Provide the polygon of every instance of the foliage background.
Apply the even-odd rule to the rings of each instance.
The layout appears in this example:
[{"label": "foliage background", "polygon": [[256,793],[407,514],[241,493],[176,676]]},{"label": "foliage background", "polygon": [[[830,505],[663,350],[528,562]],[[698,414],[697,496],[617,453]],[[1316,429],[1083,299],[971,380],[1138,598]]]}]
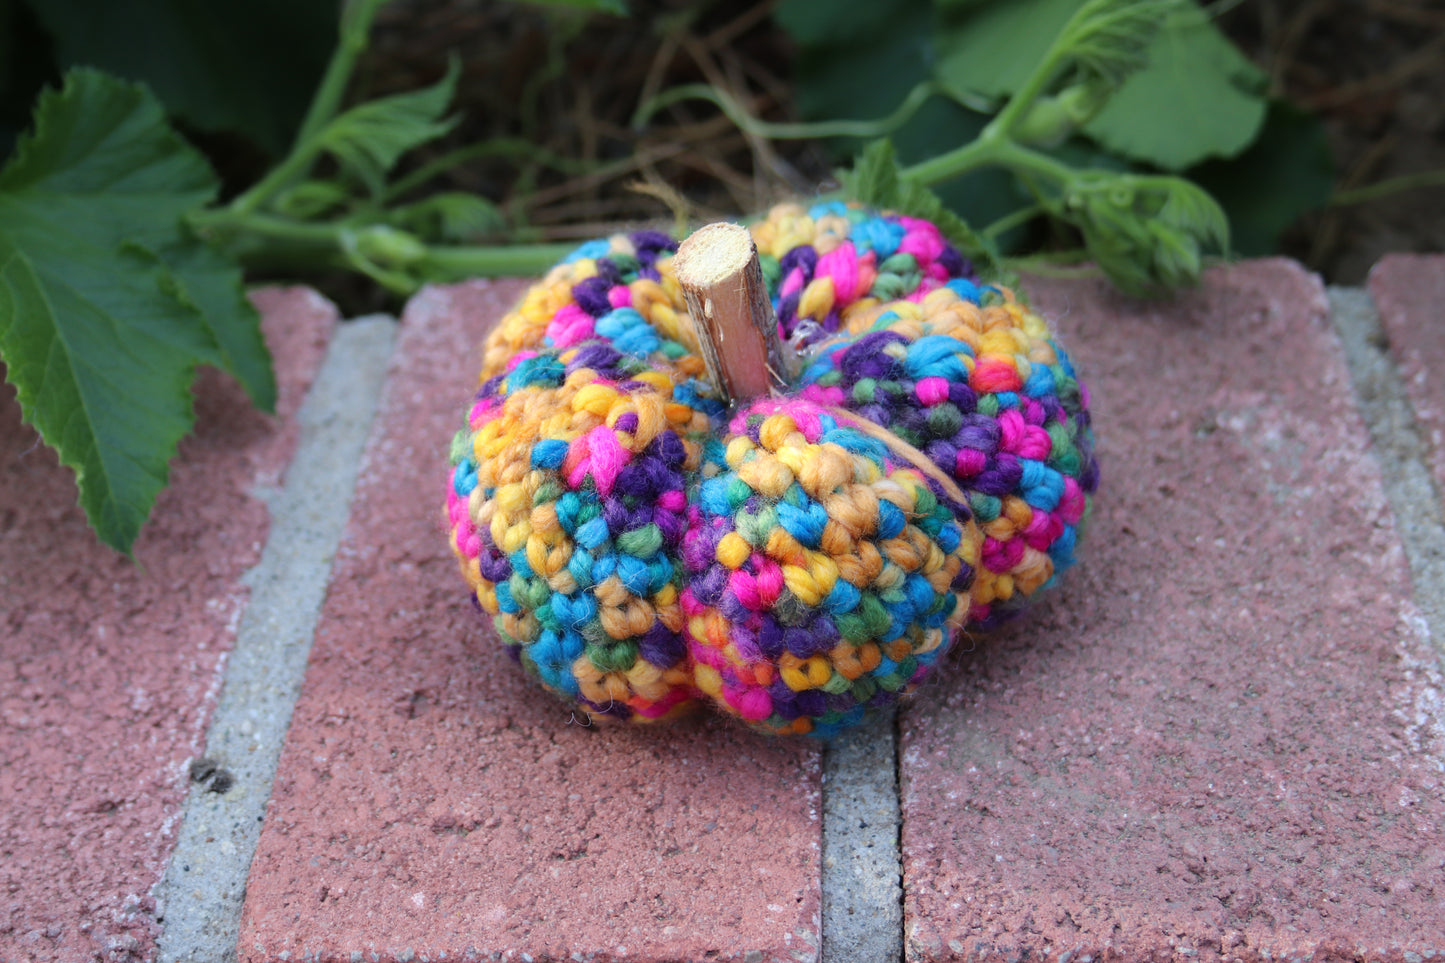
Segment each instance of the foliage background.
[{"label": "foliage background", "polygon": [[[1242,168],[1206,162],[1190,172],[1234,212],[1254,203],[1280,225],[1277,244],[1234,222],[1237,245],[1248,254],[1281,253],[1298,259],[1333,283],[1356,284],[1384,252],[1445,250],[1445,190],[1437,186],[1380,195],[1363,203],[1329,206],[1331,193],[1445,170],[1445,4],[1433,0],[1244,0],[1208,4],[1225,34],[1262,73],[1270,99],[1295,105],[1277,108]],[[806,56],[771,16],[778,3],[753,3],[741,12],[732,4],[632,0],[632,21],[595,18],[564,46],[556,77],[540,85],[536,95],[544,107],[530,129],[554,151],[615,160],[635,151],[640,161],[594,181],[538,170],[537,177],[553,190],[525,204],[547,236],[591,236],[599,228],[635,217],[666,217],[662,203],[628,189],[638,181],[666,185],[682,193],[703,217],[760,209],[775,195],[811,190],[830,173],[836,157],[808,142],[751,143],[706,103],[692,102],[673,106],[638,134],[627,126],[641,90],[724,78],[761,117],[780,122],[818,115],[798,81]],[[469,118],[457,136],[473,138],[528,131],[516,107],[526,73],[557,41],[544,12],[497,3],[404,0],[381,13],[375,49],[363,65],[372,90],[398,90],[438,75],[449,46],[465,36],[460,98]],[[455,185],[520,197],[529,183],[498,160],[459,173]],[[1300,213],[1298,203],[1256,186],[1304,179],[1299,194],[1317,199],[1317,209]],[[872,101],[850,99],[842,116],[878,117],[895,105],[880,91]],[[906,160],[924,157],[930,145],[909,142],[911,131],[893,138]],[[939,102],[915,129],[935,127],[947,107]],[[871,62],[902,56],[878,43],[866,55]],[[896,12],[907,4],[851,4]]]},{"label": "foliage background", "polygon": [[[190,414],[188,386],[197,363],[228,369],[265,408],[274,388],[237,265],[198,240],[218,241],[258,279],[274,274],[317,281],[351,313],[389,305],[424,281],[487,273],[534,273],[565,249],[524,246],[575,241],[651,221],[680,234],[688,223],[733,217],[835,186],[832,169],[887,136],[914,181],[933,184],[959,215],[1035,271],[1092,259],[1128,291],[1192,281],[1210,244],[1223,245],[1223,218],[1208,197],[1172,174],[1209,189],[1229,213],[1233,254],[1293,253],[1337,282],[1354,282],[1384,249],[1440,250],[1445,223],[1444,11],[1433,0],[1088,0],[1093,24],[1064,46],[1066,74],[1034,71],[1083,0],[769,0],[745,6],[706,0],[529,0],[393,0],[369,35],[363,27],[379,0],[221,0],[203,5],[183,0],[0,0],[0,153],[13,154],[0,176],[0,346],[27,417],[80,477],[82,501],[103,540],[124,550],[145,518]],[[938,201],[899,180],[884,144],[847,181],[854,196],[940,220]],[[350,54],[332,61],[339,8]],[[111,82],[91,66],[147,85]]]},{"label": "foliage background", "polygon": [[[372,46],[360,64],[353,99],[411,90],[442,77],[450,51],[462,56],[455,107],[464,119],[447,143],[427,149],[434,158],[451,146],[492,139],[495,147],[431,186],[474,192],[496,200],[522,238],[571,240],[642,219],[666,221],[682,205],[698,219],[758,210],[777,197],[810,192],[827,179],[837,158],[861,142],[762,141],[742,134],[710,104],[684,101],[664,109],[640,130],[631,125],[634,110],[649,95],[685,83],[711,83],[730,91],[758,117],[773,121],[885,115],[927,66],[930,1],[771,0],[742,6],[705,0],[632,0],[628,18],[489,0],[397,0],[380,12]],[[1289,253],[1337,283],[1358,283],[1378,255],[1388,250],[1445,250],[1445,191],[1422,189],[1331,208],[1329,194],[1445,167],[1445,9],[1435,0],[1234,0],[1207,5],[1226,34],[1256,67],[1272,106],[1259,140],[1236,162],[1208,162],[1186,169],[1227,206],[1241,254]],[[177,0],[0,0],[0,155],[26,125],[37,89],[70,63],[87,62],[149,82],[217,167],[231,192],[255,180],[286,146],[335,40],[335,0],[225,0],[199,5]],[[922,159],[979,127],[979,117],[937,98],[894,139],[905,162]],[[374,307],[385,298],[368,285],[343,284],[331,293]],[[984,195],[1008,188],[999,174],[954,189],[954,199],[982,185]],[[1033,233],[1010,238],[1015,246],[1064,244],[1035,225]],[[812,23],[845,24],[820,49]],[[998,62],[1025,61],[1022,50],[994,45]],[[263,69],[238,51],[265,51]],[[836,12],[828,18],[808,15],[821,2]],[[967,212],[985,223],[998,207]],[[978,0],[952,0],[939,6],[968,8]],[[829,70],[851,76],[845,84],[829,82]]]}]

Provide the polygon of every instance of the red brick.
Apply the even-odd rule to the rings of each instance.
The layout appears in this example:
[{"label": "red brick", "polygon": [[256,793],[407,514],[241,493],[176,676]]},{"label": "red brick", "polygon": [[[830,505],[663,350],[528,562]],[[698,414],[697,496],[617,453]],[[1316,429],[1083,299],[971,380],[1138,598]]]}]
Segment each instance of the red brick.
[{"label": "red brick", "polygon": [[1394,355],[1403,372],[1406,391],[1429,445],[1431,467],[1438,486],[1445,490],[1445,255],[1394,254],[1383,258],[1373,269],[1369,278],[1369,290],[1376,303]]},{"label": "red brick", "polygon": [[810,960],[816,957],[820,906],[819,752],[809,743],[771,741],[719,722],[688,722],[671,728],[583,728],[506,657],[467,599],[441,524],[449,444],[477,375],[483,331],[522,293],[521,282],[479,283],[427,291],[409,306],[385,397],[365,463],[248,885],[239,946],[242,960],[313,959],[322,961],[434,959],[561,959],[656,961],[685,959]]},{"label": "red brick", "polygon": [[187,786],[186,763],[200,747],[247,591],[239,579],[257,561],[268,530],[268,513],[252,490],[277,484],[297,442],[294,415],[318,365],[337,314],[312,291],[264,290],[256,295],[277,362],[281,398],[276,418],[255,411],[232,381],[214,372],[203,372],[196,391],[197,428],[172,465],[171,483],[135,547],[135,564],[99,544],[86,526],[72,477],[20,419],[12,388],[0,386],[0,810],[0,960],[150,959],[158,930],[152,889],[161,877]]},{"label": "red brick", "polygon": [[1211,272],[1202,289],[1167,304],[1129,303],[1095,283],[1035,282],[1034,301],[1060,325],[1094,395],[1104,480],[1079,564],[1052,598],[1010,631],[980,639],[903,717],[901,756],[907,943],[913,960],[970,959],[1222,959],[1409,960],[1445,950],[1445,740],[1438,668],[1412,600],[1402,552],[1318,281],[1288,261],[1262,261]]}]

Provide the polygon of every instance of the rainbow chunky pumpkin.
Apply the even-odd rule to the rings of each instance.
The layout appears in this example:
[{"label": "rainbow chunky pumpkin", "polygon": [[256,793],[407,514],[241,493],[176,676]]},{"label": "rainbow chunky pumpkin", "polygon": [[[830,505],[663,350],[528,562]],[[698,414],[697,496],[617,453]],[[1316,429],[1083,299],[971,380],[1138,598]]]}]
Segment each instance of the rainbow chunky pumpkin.
[{"label": "rainbow chunky pumpkin", "polygon": [[651,231],[586,243],[527,293],[487,341],[479,389],[453,446],[448,512],[452,545],[474,598],[512,654],[548,688],[592,715],[642,721],[664,719],[703,701],[768,732],[831,735],[917,686],[963,628],[986,628],[1019,611],[1073,561],[1074,544],[1097,481],[1085,391],[1044,321],[999,287],[980,285],[969,263],[927,222],[831,202],[808,210],[784,205],[750,228],[781,334],[800,359],[786,391],[729,407],[708,375],[674,270],[674,241]]}]

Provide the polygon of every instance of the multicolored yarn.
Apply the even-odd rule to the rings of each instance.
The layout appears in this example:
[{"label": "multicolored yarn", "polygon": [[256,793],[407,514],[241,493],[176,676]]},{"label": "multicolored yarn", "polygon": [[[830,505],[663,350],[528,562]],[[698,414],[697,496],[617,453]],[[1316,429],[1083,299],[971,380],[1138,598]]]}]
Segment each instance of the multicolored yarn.
[{"label": "multicolored yarn", "polygon": [[643,721],[665,718],[705,700],[767,732],[830,735],[918,685],[963,626],[985,628],[1014,613],[1072,563],[1075,540],[1097,482],[1085,392],[1044,322],[1003,289],[982,285],[932,223],[840,204],[780,207],[752,229],[784,337],[809,356],[792,398],[756,400],[729,418],[707,376],[671,265],[674,242],[651,231],[586,244],[532,288],[492,335],[485,351],[481,386],[453,448],[448,513],[453,545],[476,604],[493,619],[503,643],[544,685],[595,715]]},{"label": "multicolored yarn", "polygon": [[696,687],[728,711],[773,731],[827,734],[862,720],[867,707],[885,704],[922,679],[957,626],[949,621],[966,609],[981,539],[965,508],[933,493],[924,474],[894,456],[884,444],[817,405],[796,398],[757,401],[733,417],[722,467],[701,483],[690,509],[682,554],[690,577],[681,598]]}]

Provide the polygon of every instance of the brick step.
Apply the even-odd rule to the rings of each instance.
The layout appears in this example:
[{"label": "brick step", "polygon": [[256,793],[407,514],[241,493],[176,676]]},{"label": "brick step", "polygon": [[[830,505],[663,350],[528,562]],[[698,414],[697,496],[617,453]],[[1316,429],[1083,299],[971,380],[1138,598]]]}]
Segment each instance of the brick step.
[{"label": "brick step", "polygon": [[[296,413],[320,363],[338,316],[334,308],[308,289],[260,291],[256,299],[277,364],[279,411],[274,419],[254,411],[237,385],[209,370],[196,388],[197,429],[182,445],[170,481],[134,550],[135,564],[97,542],[78,507],[75,482],[20,418],[12,387],[0,384],[0,961],[152,959],[161,927],[155,891],[174,844],[176,825],[187,791],[189,761],[201,756],[219,679],[249,593],[242,578],[260,559],[270,524],[262,493],[278,486],[300,436]],[[229,778],[212,772],[208,789]]]},{"label": "brick step", "polygon": [[392,371],[344,540],[250,880],[240,939],[242,960],[309,959],[490,959],[509,951],[514,958],[703,959],[710,950],[743,960],[812,959],[819,939],[820,751],[811,743],[766,740],[715,721],[655,730],[578,726],[568,709],[540,693],[484,631],[461,583],[439,522],[447,452],[475,373],[478,345],[486,330],[523,292],[522,282],[480,283],[426,292],[408,306]]},{"label": "brick step", "polygon": [[[1034,301],[1059,324],[1094,393],[1105,477],[1081,563],[1054,596],[1009,631],[970,641],[896,724],[879,726],[833,749],[762,739],[714,720],[655,730],[580,727],[497,650],[464,600],[435,507],[448,448],[483,333],[524,289],[524,282],[483,282],[429,290],[409,304],[384,388],[332,389],[331,413],[358,439],[379,392],[381,405],[366,451],[334,442],[305,448],[289,472],[259,570],[266,511],[248,490],[277,482],[295,447],[295,406],[319,359],[332,316],[302,323],[310,294],[265,292],[269,329],[314,346],[278,346],[287,393],[279,423],[245,412],[219,380],[202,391],[203,422],[134,570],[93,545],[58,470],[1,404],[0,563],[0,960],[807,960],[1084,959],[1430,959],[1445,951],[1445,806],[1439,662],[1441,503],[1428,471],[1438,324],[1424,322],[1445,280],[1445,259],[1386,259],[1370,286],[1407,379],[1387,392],[1395,368],[1365,293],[1332,294],[1351,368],[1319,283],[1288,261],[1252,262],[1211,272],[1202,290],[1165,304],[1132,303],[1091,282],[1032,282]],[[187,764],[214,745],[239,781],[221,794],[186,785]],[[347,473],[361,471],[344,536]],[[266,586],[304,582],[314,572],[303,599]],[[366,349],[373,365],[390,351],[388,335]],[[344,462],[306,480],[310,464]]]},{"label": "brick step", "polygon": [[1063,329],[1095,394],[1104,478],[1082,565],[1044,609],[998,637],[977,640],[950,681],[926,691],[902,720],[901,761],[906,929],[909,959],[1410,959],[1445,950],[1445,731],[1438,656],[1414,601],[1406,561],[1321,285],[1292,263],[1267,260],[1212,273],[1204,288],[1166,306],[1124,302],[1096,283],[1038,284],[1034,299]]}]

